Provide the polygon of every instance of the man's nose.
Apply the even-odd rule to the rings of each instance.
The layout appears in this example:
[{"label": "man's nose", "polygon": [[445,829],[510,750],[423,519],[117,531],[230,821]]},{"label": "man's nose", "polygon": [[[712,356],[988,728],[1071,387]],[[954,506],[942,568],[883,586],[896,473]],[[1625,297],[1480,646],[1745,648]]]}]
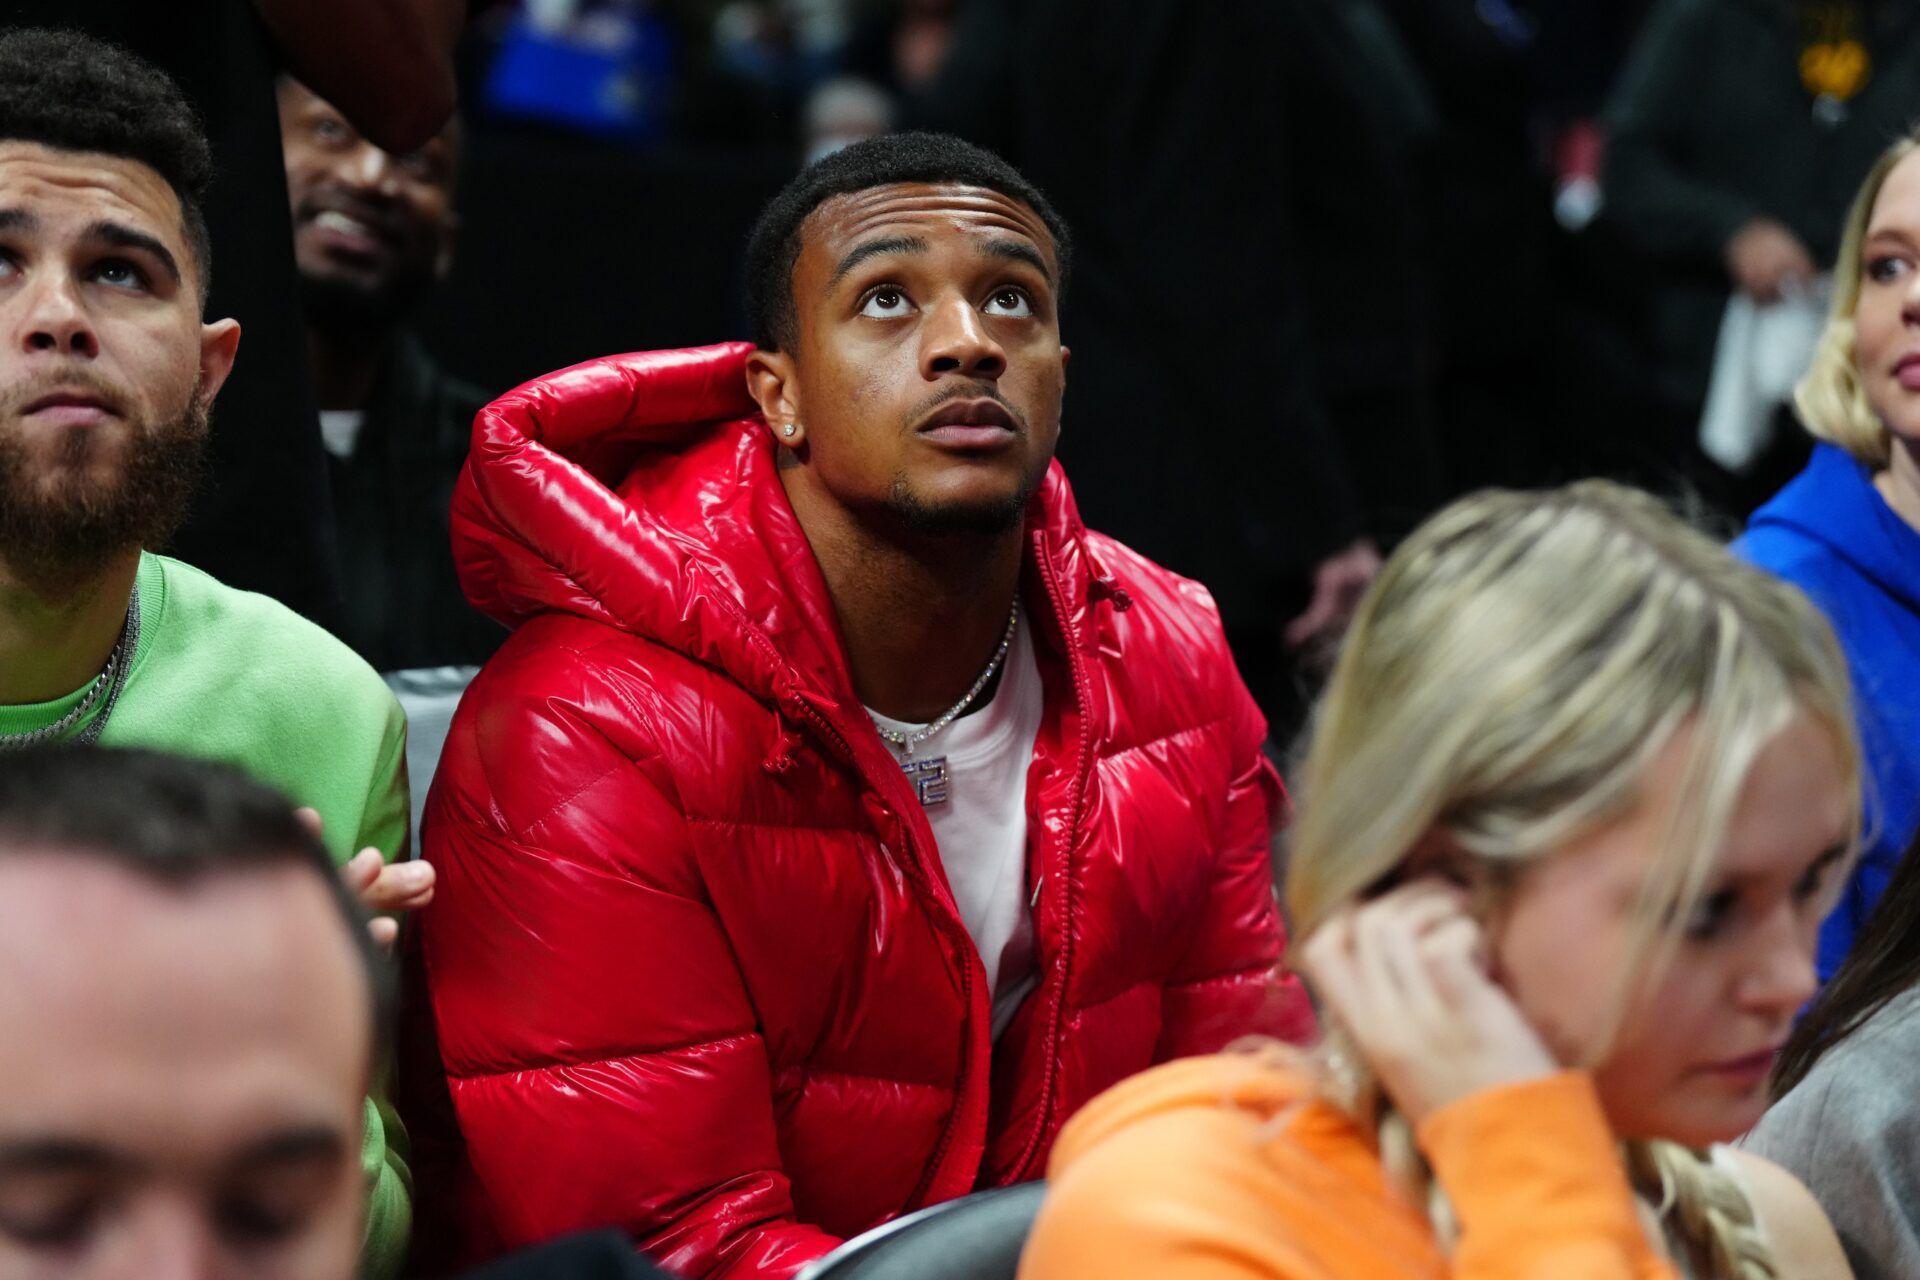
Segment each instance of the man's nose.
[{"label": "man's nose", "polygon": [[362,141],[348,157],[344,166],[345,175],[352,185],[362,191],[387,196],[397,195],[399,170],[391,154],[369,142]]},{"label": "man's nose", "polygon": [[221,1246],[204,1209],[185,1194],[155,1194],[133,1209],[126,1234],[116,1252],[136,1264],[123,1274],[130,1280],[225,1280]]},{"label": "man's nose", "polygon": [[964,297],[952,297],[931,307],[923,329],[920,372],[929,380],[956,373],[975,378],[995,379],[1006,370],[1005,351],[991,334],[978,310]]},{"label": "man's nose", "polygon": [[99,356],[99,340],[76,282],[69,275],[47,276],[33,283],[21,301],[24,308],[19,325],[19,341],[25,352],[69,355],[89,359]]}]

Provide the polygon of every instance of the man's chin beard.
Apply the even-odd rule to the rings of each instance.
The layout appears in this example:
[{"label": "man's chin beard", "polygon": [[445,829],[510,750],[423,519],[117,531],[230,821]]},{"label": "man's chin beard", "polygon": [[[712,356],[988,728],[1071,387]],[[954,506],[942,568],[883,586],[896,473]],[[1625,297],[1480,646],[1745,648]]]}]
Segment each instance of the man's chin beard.
[{"label": "man's chin beard", "polygon": [[132,550],[161,547],[175,532],[203,475],[210,413],[195,389],[186,409],[167,423],[135,432],[115,476],[104,483],[63,475],[50,487],[29,473],[25,451],[0,424],[0,558],[10,575],[38,596],[51,602],[67,598],[91,584],[114,560]]},{"label": "man's chin beard", "polygon": [[1016,530],[1020,527],[1036,481],[1000,498],[970,502],[929,503],[918,497],[903,474],[894,478],[886,508],[908,533],[924,537],[970,536],[979,537],[998,537]]}]

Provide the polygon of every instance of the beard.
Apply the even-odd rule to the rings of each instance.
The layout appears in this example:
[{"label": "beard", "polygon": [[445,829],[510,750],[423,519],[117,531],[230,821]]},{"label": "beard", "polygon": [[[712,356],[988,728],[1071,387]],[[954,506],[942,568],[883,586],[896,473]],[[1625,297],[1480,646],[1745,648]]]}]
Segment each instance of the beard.
[{"label": "beard", "polygon": [[1039,476],[1032,477],[1017,490],[996,498],[970,502],[929,503],[914,492],[905,474],[901,472],[892,482],[887,509],[908,532],[921,536],[940,537],[959,535],[992,536],[1003,535],[1017,528],[1023,520],[1028,503],[1040,480]]},{"label": "beard", "polygon": [[[37,467],[18,421],[22,409],[47,390],[41,386],[22,387],[0,399],[0,561],[35,594],[56,601],[87,585],[113,558],[132,548],[160,547],[175,532],[203,475],[210,416],[197,380],[184,408],[160,423],[133,422],[123,458],[108,476],[98,476],[100,442],[91,432],[67,430]],[[65,376],[62,387],[89,387],[88,379]],[[110,395],[111,387],[91,388]]]},{"label": "beard", "polygon": [[[1046,466],[1044,459],[1033,473],[1025,477],[1017,489],[999,496],[969,501],[930,502],[915,490],[905,469],[895,473],[885,506],[888,514],[909,533],[925,537],[967,536],[1001,536],[1020,526],[1028,503],[1044,477]],[[971,385],[951,387],[928,398],[905,415],[906,424],[917,423],[944,404],[961,399],[988,399],[1000,405],[1010,416],[1019,437],[1030,437],[1028,418],[991,383],[976,382]]]}]

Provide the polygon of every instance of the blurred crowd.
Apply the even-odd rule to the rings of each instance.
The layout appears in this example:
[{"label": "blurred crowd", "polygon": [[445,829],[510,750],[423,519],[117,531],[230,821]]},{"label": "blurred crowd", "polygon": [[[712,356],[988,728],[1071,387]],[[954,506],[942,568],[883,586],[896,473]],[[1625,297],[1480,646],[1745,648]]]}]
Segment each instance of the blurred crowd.
[{"label": "blurred crowd", "polygon": [[[491,392],[592,352],[716,340],[739,333],[737,248],[756,209],[800,163],[889,128],[939,128],[999,151],[1030,175],[1081,232],[1080,286],[1065,306],[1081,347],[1062,448],[1092,522],[1211,587],[1256,697],[1285,730],[1298,725],[1314,675],[1297,669],[1332,601],[1363,580],[1373,556],[1446,499],[1485,484],[1540,484],[1602,473],[1685,496],[1733,527],[1806,462],[1806,441],[1782,406],[1813,342],[1845,201],[1881,146],[1908,123],[1914,37],[1899,3],[1680,5],[1389,0],[1143,7],[945,1],[697,4],[550,1],[482,7],[458,53],[470,163],[460,182],[467,246],[418,316],[430,349]],[[591,229],[525,255],[522,228],[563,222]],[[1189,416],[1209,421],[1217,447],[1199,451],[1160,423]],[[1274,619],[1306,619],[1291,645]]]}]

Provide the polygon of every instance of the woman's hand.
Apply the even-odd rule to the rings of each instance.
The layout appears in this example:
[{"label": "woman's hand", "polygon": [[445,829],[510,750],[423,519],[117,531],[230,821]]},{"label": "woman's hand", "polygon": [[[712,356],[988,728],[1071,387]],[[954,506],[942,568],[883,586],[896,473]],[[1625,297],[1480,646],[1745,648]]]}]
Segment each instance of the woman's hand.
[{"label": "woman's hand", "polygon": [[1397,1108],[1414,1124],[1453,1101],[1492,1087],[1548,1076],[1561,1068],[1507,992],[1489,977],[1484,934],[1468,912],[1465,892],[1436,877],[1425,877],[1337,913],[1300,944],[1299,966],[1338,1023],[1343,1026]]}]

